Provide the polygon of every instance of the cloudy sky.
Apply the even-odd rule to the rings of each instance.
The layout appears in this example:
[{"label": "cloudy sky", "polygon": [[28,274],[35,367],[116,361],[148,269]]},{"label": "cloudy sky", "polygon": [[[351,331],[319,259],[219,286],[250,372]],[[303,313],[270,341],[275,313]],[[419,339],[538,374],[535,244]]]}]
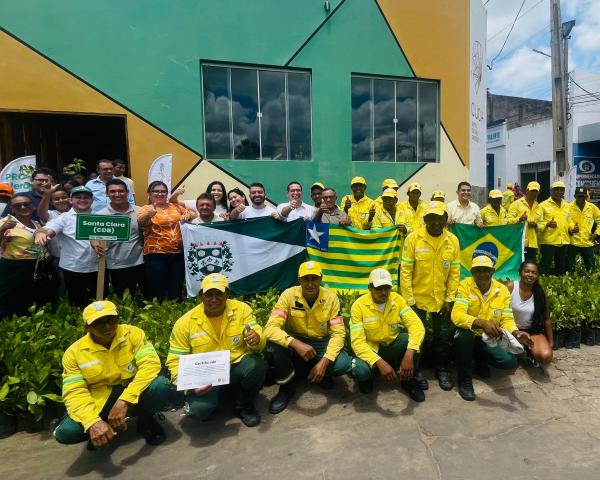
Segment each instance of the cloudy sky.
[{"label": "cloudy sky", "polygon": [[[526,0],[518,19],[502,52],[498,55],[523,0],[482,0],[488,12],[487,33],[487,62],[489,66],[493,59],[492,70],[487,70],[487,86],[492,93],[544,99],[551,99],[550,59],[533,51],[535,49],[550,53],[550,0]],[[562,22],[576,19],[576,25],[571,34],[569,70],[578,69],[600,72],[600,0],[561,0]]]}]

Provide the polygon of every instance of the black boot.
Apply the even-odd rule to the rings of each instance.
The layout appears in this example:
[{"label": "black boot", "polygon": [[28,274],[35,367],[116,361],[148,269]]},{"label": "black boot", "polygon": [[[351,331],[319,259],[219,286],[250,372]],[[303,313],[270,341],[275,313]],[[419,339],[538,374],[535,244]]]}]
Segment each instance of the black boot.
[{"label": "black boot", "polygon": [[458,390],[460,395],[464,400],[469,401],[474,401],[476,397],[474,390],[472,381],[472,377],[462,375],[464,376],[459,376],[458,382],[459,384]]},{"label": "black boot", "polygon": [[445,367],[438,367],[436,370],[436,377],[438,378],[438,382],[441,389],[447,391],[452,390],[453,386],[454,386],[451,374],[448,371]]},{"label": "black boot", "polygon": [[296,391],[293,382],[290,382],[286,384],[280,385],[279,390],[275,397],[272,400],[269,407],[269,412],[272,414],[276,414],[280,413],[287,408],[288,402],[294,395]]},{"label": "black boot", "polygon": [[417,383],[421,390],[426,391],[424,390],[428,390],[429,386],[428,380],[425,377],[420,370],[415,371],[414,379],[416,383]]},{"label": "black boot", "polygon": [[373,381],[374,380],[370,379],[369,380],[363,381],[358,382],[358,386],[360,393],[364,394],[368,394],[372,392],[373,390]]},{"label": "black boot", "polygon": [[261,418],[259,413],[252,402],[241,405],[236,405],[235,410],[235,415],[241,419],[242,423],[248,427],[254,427],[260,425]]},{"label": "black boot", "polygon": [[334,382],[332,377],[330,376],[325,376],[319,384],[318,384],[321,389],[326,390],[330,390],[334,388]]},{"label": "black boot", "polygon": [[401,384],[402,389],[407,393],[412,400],[419,403],[425,401],[425,394],[423,390],[417,381],[414,378],[408,381],[402,381]]},{"label": "black boot", "polygon": [[[143,413],[138,416],[137,430],[145,439],[148,445],[156,446],[162,444],[166,438],[166,434],[164,430],[155,418],[155,416],[147,413]],[[163,419],[165,417],[160,414]]]}]

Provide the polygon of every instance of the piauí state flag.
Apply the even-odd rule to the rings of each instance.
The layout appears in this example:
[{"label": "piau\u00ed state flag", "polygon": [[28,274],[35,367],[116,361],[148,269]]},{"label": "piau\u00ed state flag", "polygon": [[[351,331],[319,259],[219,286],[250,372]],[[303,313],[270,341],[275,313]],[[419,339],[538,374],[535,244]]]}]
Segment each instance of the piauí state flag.
[{"label": "piau\u00ed state flag", "polygon": [[455,224],[448,229],[458,237],[461,251],[461,279],[470,276],[470,267],[473,258],[480,255],[487,255],[494,261],[496,270],[494,274],[494,278],[501,279],[519,280],[519,266],[523,260],[525,227],[523,223],[516,224],[481,228],[473,225]]},{"label": "piau\u00ed state flag", "polygon": [[311,221],[307,223],[307,251],[310,259],[319,263],[323,270],[323,284],[331,289],[342,290],[366,290],[368,286],[368,278],[371,271],[376,268],[385,268],[390,272],[395,286],[397,282],[399,261],[401,250],[401,238],[396,227],[390,227],[368,231],[355,228],[336,225],[317,223]]},{"label": "piau\u00ed state flag", "polygon": [[270,217],[198,225],[186,223],[181,225],[184,247],[187,292],[190,297],[198,296],[202,279],[210,273],[221,273],[228,277],[230,284],[230,289],[234,295],[244,295],[267,291],[270,288],[282,290],[296,284],[299,265],[306,260],[306,231],[305,222],[300,219],[288,223],[277,221]]}]

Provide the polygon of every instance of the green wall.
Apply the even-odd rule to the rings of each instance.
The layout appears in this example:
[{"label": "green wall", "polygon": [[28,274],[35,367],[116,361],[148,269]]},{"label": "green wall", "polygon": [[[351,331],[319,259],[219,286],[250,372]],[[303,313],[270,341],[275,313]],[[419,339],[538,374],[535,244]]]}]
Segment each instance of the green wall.
[{"label": "green wall", "polygon": [[[348,179],[358,174],[366,177],[370,187],[368,193],[377,196],[382,178],[393,177],[401,182],[419,169],[423,164],[368,163],[351,161],[351,131],[350,78],[351,72],[399,76],[412,76],[410,69],[374,0],[331,0],[331,12],[326,12],[321,1],[281,0],[176,0],[105,0],[97,2],[4,0],[0,5],[1,27],[194,150],[204,154],[199,61],[208,60],[306,68],[312,71],[312,122],[313,161],[215,161],[219,166],[246,183],[261,179],[266,186],[271,199],[281,202],[287,182],[296,178],[307,184],[317,179],[334,186],[341,194],[348,190]],[[302,49],[298,50],[329,15],[327,21]]]}]

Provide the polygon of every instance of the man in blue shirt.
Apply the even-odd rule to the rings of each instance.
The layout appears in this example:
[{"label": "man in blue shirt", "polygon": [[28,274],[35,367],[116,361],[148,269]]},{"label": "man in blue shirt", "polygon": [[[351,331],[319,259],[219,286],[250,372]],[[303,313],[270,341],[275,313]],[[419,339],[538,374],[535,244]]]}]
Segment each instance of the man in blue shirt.
[{"label": "man in blue shirt", "polygon": [[[106,186],[107,182],[113,179],[113,165],[112,160],[102,159],[97,162],[97,169],[98,177],[87,182],[85,186],[92,191],[93,195],[92,213],[97,213],[107,207],[109,203],[106,192]],[[133,203],[134,201],[133,196],[129,190],[128,192],[128,202]]]}]

